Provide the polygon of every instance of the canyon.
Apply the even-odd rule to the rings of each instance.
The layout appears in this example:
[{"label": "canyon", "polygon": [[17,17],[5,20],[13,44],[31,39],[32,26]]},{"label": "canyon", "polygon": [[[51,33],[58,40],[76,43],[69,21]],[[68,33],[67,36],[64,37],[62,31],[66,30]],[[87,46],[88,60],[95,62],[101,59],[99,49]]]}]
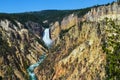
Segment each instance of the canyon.
[{"label": "canyon", "polygon": [[[109,75],[106,70],[106,65],[109,71],[109,69],[108,58],[108,54],[105,50],[107,48],[114,51],[114,47],[112,46],[108,46],[108,39],[111,35],[115,37],[115,35],[119,35],[119,32],[120,31],[113,32],[114,30],[113,26],[114,27],[118,26],[118,30],[120,29],[120,5],[116,2],[113,3],[108,5],[103,5],[96,7],[90,8],[90,10],[83,15],[82,16],[78,16],[78,14],[73,13],[66,16],[61,19],[63,20],[57,20],[52,22],[44,20],[43,22],[49,24],[49,28],[45,28],[44,25],[37,22],[32,21],[28,21],[23,24],[23,23],[17,20],[13,19],[12,20],[7,18],[0,18],[0,78],[4,80],[103,80],[107,78],[110,79]],[[118,58],[117,64],[118,66],[118,72],[120,68],[120,63]],[[117,76],[112,79],[115,80],[119,80],[120,78],[120,77],[116,75]],[[115,38],[118,43],[120,40],[119,36],[117,37],[119,38]],[[115,50],[119,53],[119,49]],[[111,30],[110,32],[107,30]]]}]

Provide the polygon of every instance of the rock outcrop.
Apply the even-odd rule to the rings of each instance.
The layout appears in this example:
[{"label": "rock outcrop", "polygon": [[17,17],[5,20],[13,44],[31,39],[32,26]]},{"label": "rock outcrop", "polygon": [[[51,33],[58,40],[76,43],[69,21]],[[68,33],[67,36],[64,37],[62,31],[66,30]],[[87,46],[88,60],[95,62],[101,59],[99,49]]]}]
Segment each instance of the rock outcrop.
[{"label": "rock outcrop", "polygon": [[25,23],[27,25],[25,25],[28,29],[30,31],[34,34],[39,36],[42,37],[43,36],[43,32],[44,30],[43,26],[38,23],[32,22],[33,21],[29,21]]},{"label": "rock outcrop", "polygon": [[[111,18],[113,21],[118,22],[119,22],[119,11],[118,11],[120,7],[119,6],[117,3],[112,3],[114,4],[106,6],[102,6],[95,8],[91,9],[91,11],[81,18],[73,17],[63,19],[63,21],[58,25],[52,29],[53,30],[54,30],[54,33],[52,34],[53,31],[51,33],[52,35],[56,33],[58,38],[56,38],[56,35],[54,38],[56,42],[53,46],[49,51],[48,57],[43,62],[36,70],[36,74],[38,78],[38,80],[102,80],[106,79],[106,74],[106,54],[103,49],[103,44],[105,43],[106,39],[106,28],[108,28],[106,24],[106,18]],[[114,16],[118,15],[117,16],[117,17]],[[113,16],[108,16],[111,15]]]},{"label": "rock outcrop", "polygon": [[[39,43],[40,41],[39,37],[36,36],[37,32],[33,33],[31,33],[28,29],[24,28],[24,25],[23,25],[17,21],[16,21],[13,23],[12,21],[5,19],[4,20],[0,20],[0,35],[1,33],[0,38],[1,40],[0,45],[1,43],[0,48],[0,75],[3,79],[4,80],[19,80],[17,79],[23,80],[28,79],[28,75],[26,71],[27,67],[31,64],[35,63],[39,58],[39,56],[43,53],[47,51],[43,46]],[[31,32],[33,32],[36,30],[30,27],[33,27],[31,26],[29,27],[34,31]],[[39,31],[39,35],[40,37],[40,33]]]},{"label": "rock outcrop", "polygon": [[120,25],[120,6],[116,3],[114,3],[110,5],[106,5],[94,8],[82,17],[79,18],[76,14],[72,14],[68,16],[65,17],[61,22],[57,21],[51,25],[50,30],[50,36],[54,43],[49,49],[45,47],[43,42],[42,39],[44,29],[41,24],[39,24],[35,22],[29,21],[24,24],[26,25],[24,25],[19,22],[14,20],[14,22],[7,19],[3,19],[5,20],[0,19],[0,77],[4,80],[28,80],[28,75],[26,71],[29,65],[36,63],[36,62],[41,54],[46,52],[47,56],[44,60],[39,66],[35,68],[34,72],[39,80],[102,80],[106,79],[106,65],[107,61],[106,57],[107,57],[105,52],[103,49],[103,44],[107,41],[107,37],[105,36],[112,35],[112,33],[107,33],[106,31],[109,27],[107,24],[108,17],[109,19],[116,23],[108,25],[112,25],[111,26],[115,24],[118,26]]},{"label": "rock outcrop", "polygon": [[104,33],[104,25],[101,23],[90,22],[88,23],[84,22],[83,24],[78,26],[76,25],[72,27],[69,31],[65,32],[63,36],[59,39],[59,43],[51,49],[48,55],[49,56],[38,69],[37,75],[39,80],[65,80],[84,80],[88,79],[93,80],[97,80],[97,79],[101,80],[105,78],[105,72],[106,56],[102,49],[102,41]]},{"label": "rock outcrop", "polygon": [[68,16],[67,16],[64,18],[63,19],[61,22],[56,21],[52,26],[51,29],[51,36],[52,40],[56,40],[59,36],[61,31],[64,30],[65,30],[69,29],[77,24],[77,19],[78,19],[77,15],[73,14],[72,14]]},{"label": "rock outcrop", "polygon": [[95,7],[97,8],[92,8],[91,11],[90,11],[84,16],[85,20],[92,21],[98,21],[102,20],[107,17],[108,18],[115,19],[113,20],[117,19],[120,20],[120,5],[117,4],[119,3],[113,3],[113,4],[105,6]]},{"label": "rock outcrop", "polygon": [[55,22],[52,26],[50,30],[51,38],[53,41],[57,39],[59,36],[61,30],[59,22]]}]

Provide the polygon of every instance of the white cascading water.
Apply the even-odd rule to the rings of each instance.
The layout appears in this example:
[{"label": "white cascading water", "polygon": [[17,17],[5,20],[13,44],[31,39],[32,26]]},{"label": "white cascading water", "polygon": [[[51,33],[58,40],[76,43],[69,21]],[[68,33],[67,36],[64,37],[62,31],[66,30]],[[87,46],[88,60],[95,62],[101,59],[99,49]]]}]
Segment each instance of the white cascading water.
[{"label": "white cascading water", "polygon": [[43,40],[47,47],[50,47],[53,41],[50,39],[49,28],[46,28],[44,32]]},{"label": "white cascading water", "polygon": [[[27,67],[27,71],[30,77],[30,80],[37,80],[35,73],[34,74],[34,69],[40,65],[46,57],[46,54],[42,54],[44,55],[40,56],[39,61],[34,64],[30,65],[28,69]],[[44,33],[43,40],[47,47],[50,47],[53,41],[50,39],[49,28],[48,28],[46,29],[45,29]]]}]

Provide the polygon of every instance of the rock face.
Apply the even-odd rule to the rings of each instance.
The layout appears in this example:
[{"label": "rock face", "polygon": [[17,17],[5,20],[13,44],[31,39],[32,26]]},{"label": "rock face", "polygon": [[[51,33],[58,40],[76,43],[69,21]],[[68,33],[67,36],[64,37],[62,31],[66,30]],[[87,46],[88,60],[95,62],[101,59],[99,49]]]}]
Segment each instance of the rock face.
[{"label": "rock face", "polygon": [[31,21],[29,21],[25,23],[29,31],[33,32],[34,34],[39,35],[42,37],[43,35],[44,27],[43,29],[42,25],[39,24]]},{"label": "rock face", "polygon": [[76,15],[74,14],[70,14],[72,15],[67,16],[64,18],[63,19],[60,23],[57,21],[52,25],[51,30],[51,36],[52,40],[54,40],[58,38],[61,31],[64,30],[69,29],[77,24],[77,19],[78,19]]},{"label": "rock face", "polygon": [[38,69],[38,71],[37,75],[39,80],[76,80],[85,80],[89,79],[90,80],[101,80],[105,78],[105,72],[106,56],[102,49],[102,41],[104,33],[104,26],[101,22],[100,24],[94,22],[90,22],[88,23],[84,22],[81,26],[76,26],[76,25],[69,30],[68,32],[64,33],[64,37],[63,35],[60,39],[59,44],[58,44],[51,49],[48,55],[49,56]]},{"label": "rock face", "polygon": [[77,16],[73,14],[70,15],[64,18],[63,19],[61,23],[61,29],[63,30],[68,29],[76,24],[77,18]]},{"label": "rock face", "polygon": [[120,20],[120,5],[117,4],[119,3],[114,3],[111,5],[105,6],[101,6],[96,8],[92,8],[91,11],[90,11],[83,17],[87,20],[92,21],[99,21],[104,19],[105,17],[115,19],[113,20],[117,19]]},{"label": "rock face", "polygon": [[59,23],[60,22],[55,22],[54,26],[53,24],[52,26],[50,30],[51,30],[51,38],[53,41],[58,38],[61,30]]},{"label": "rock face", "polygon": [[[117,18],[117,23],[118,21],[119,23],[119,17],[116,17],[113,16],[117,15],[119,15],[119,12],[117,12],[120,7],[116,4],[118,3],[114,3],[113,5],[103,6],[96,8],[91,9],[91,11],[87,13],[84,17],[80,19],[74,16],[74,18],[64,18],[62,22],[58,25],[52,29],[54,31],[51,31],[51,35],[56,34],[58,35],[52,38],[55,39],[56,39],[55,45],[49,50],[49,52],[48,56],[43,62],[36,70],[36,74],[38,78],[38,80],[104,80],[106,77],[106,72],[105,68],[106,64],[106,54],[103,50],[103,45],[106,40],[106,26],[105,17],[110,18],[115,21],[116,21],[115,19]],[[110,15],[111,15],[114,17],[108,16]]]},{"label": "rock face", "polygon": [[[14,24],[12,21],[5,19],[4,20],[0,20],[0,45],[1,43],[0,48],[0,77],[4,78],[2,79],[5,80],[17,80],[19,79],[24,80],[28,78],[28,75],[26,71],[27,67],[31,64],[36,63],[36,62],[41,54],[47,50],[39,43],[40,41],[40,40],[37,36],[36,37],[37,31],[35,35],[35,33],[31,33],[29,30],[24,28],[24,25],[23,25],[17,21],[16,20]],[[32,32],[36,31],[33,28],[32,29],[33,31]],[[16,22],[16,26],[15,24]],[[30,27],[31,29],[31,26]]]},{"label": "rock face", "polygon": [[120,6],[116,3],[111,4],[113,5],[101,6],[96,8],[92,8],[89,12],[82,17],[80,18],[76,16],[78,15],[72,14],[70,15],[65,17],[61,22],[56,21],[50,28],[50,32],[51,38],[54,42],[54,44],[48,50],[45,46],[44,48],[44,43],[41,41],[44,29],[40,24],[33,22],[29,21],[24,25],[23,25],[17,21],[12,22],[12,21],[6,19],[2,20],[0,20],[0,78],[2,77],[3,80],[28,80],[28,74],[26,70],[29,66],[37,61],[39,57],[42,53],[46,53],[48,55],[47,56],[41,64],[34,71],[38,79],[39,80],[104,80],[106,77],[106,69],[105,71],[106,63],[106,54],[103,50],[103,44],[105,43],[106,39],[106,35],[109,35],[108,34],[105,29],[109,27],[106,24],[107,18],[111,18],[112,20],[116,22],[115,24],[120,22],[119,15],[120,17]]}]

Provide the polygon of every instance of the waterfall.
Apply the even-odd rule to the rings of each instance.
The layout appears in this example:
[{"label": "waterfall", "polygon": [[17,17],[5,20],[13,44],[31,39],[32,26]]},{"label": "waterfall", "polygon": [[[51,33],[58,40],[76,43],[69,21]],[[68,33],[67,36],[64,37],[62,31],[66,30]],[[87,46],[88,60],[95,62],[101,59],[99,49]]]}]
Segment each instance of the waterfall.
[{"label": "waterfall", "polygon": [[[39,66],[46,57],[46,55],[44,53],[41,57],[40,55],[39,61],[34,64],[30,65],[28,69],[27,67],[27,71],[30,77],[30,80],[37,80],[36,76],[34,72],[34,69]],[[50,38],[49,28],[46,28],[44,31],[43,40],[47,47],[50,47],[52,43],[53,42]]]},{"label": "waterfall", "polygon": [[34,69],[40,65],[46,57],[46,55],[44,53],[41,57],[40,55],[39,61],[34,64],[30,65],[28,69],[27,70],[28,73],[30,77],[30,80],[37,80],[36,76],[34,72]]},{"label": "waterfall", "polygon": [[49,28],[46,28],[44,31],[43,40],[46,45],[46,46],[50,47],[52,43],[53,42],[50,38]]}]

